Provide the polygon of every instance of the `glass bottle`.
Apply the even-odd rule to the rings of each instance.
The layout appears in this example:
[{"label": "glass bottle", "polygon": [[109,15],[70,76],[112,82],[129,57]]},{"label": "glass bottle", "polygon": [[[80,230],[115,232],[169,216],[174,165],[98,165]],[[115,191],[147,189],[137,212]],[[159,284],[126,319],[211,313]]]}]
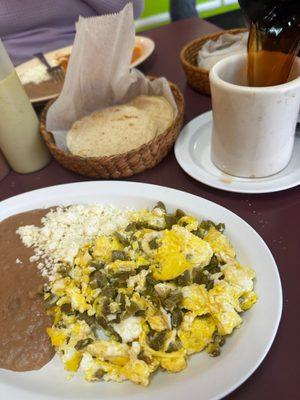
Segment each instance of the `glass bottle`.
[{"label": "glass bottle", "polygon": [[288,81],[295,59],[300,50],[300,0],[238,0],[243,12],[250,23],[250,31],[248,43],[248,78],[250,86],[272,86],[282,84]]}]

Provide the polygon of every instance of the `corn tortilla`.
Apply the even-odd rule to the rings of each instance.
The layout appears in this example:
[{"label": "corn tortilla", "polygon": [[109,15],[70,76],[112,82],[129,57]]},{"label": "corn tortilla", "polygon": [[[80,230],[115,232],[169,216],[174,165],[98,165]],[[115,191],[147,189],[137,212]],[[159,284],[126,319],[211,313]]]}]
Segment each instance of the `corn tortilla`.
[{"label": "corn tortilla", "polygon": [[74,123],[67,135],[67,146],[71,153],[77,155],[84,157],[99,157],[108,156],[125,153],[142,145],[149,142],[156,136],[165,131],[172,123],[174,116],[172,107],[164,97],[160,96],[138,96],[129,103],[117,106],[110,107],[100,111],[96,111]]}]

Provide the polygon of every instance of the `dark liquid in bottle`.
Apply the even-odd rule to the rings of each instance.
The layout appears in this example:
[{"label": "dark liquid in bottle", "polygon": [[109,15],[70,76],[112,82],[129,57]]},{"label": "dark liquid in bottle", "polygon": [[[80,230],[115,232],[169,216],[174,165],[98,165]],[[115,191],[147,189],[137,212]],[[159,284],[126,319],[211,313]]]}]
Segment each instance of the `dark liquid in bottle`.
[{"label": "dark liquid in bottle", "polygon": [[248,44],[248,82],[249,86],[270,86],[282,84],[287,82],[296,56],[298,55],[300,48],[300,0],[239,0],[240,5],[250,24],[250,30]]}]

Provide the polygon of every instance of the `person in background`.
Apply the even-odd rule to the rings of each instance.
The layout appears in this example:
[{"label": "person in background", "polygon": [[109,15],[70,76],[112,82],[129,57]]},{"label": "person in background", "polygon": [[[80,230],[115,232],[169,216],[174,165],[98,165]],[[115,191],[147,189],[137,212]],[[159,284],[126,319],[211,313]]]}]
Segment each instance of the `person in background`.
[{"label": "person in background", "polygon": [[196,0],[170,0],[170,13],[171,19],[172,21],[176,21],[182,19],[194,17],[198,17],[198,13],[196,7]]},{"label": "person in background", "polygon": [[[14,64],[17,65],[26,61],[33,57],[35,53],[41,52],[45,53],[72,44],[75,36],[75,24],[80,16],[87,17],[119,12],[130,0],[27,0],[0,0],[0,36]],[[134,17],[136,18],[142,13],[144,5],[144,0],[132,0],[134,11]]]}]

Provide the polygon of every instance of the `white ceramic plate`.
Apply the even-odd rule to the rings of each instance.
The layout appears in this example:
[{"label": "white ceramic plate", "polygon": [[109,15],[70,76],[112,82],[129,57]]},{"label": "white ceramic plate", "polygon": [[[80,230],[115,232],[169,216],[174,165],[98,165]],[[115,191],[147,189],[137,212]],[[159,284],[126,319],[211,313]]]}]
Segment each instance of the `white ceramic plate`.
[{"label": "white ceramic plate", "polygon": [[275,337],[282,311],[282,295],[280,279],[275,262],[270,251],[262,239],[246,222],[230,211],[214,203],[187,193],[165,187],[136,183],[108,182],[87,182],[56,186],[30,192],[11,198],[0,203],[0,221],[9,216],[23,211],[61,204],[66,205],[77,203],[94,203],[111,204],[122,207],[127,206],[136,208],[151,207],[159,200],[163,201],[170,211],[180,208],[200,218],[205,218],[226,223],[226,231],[234,246],[241,262],[254,268],[257,274],[257,280],[255,287],[259,300],[255,306],[244,314],[244,323],[226,342],[219,357],[211,358],[204,352],[191,357],[185,370],[175,375],[161,372],[155,374],[148,388],[139,387],[130,382],[119,383],[86,383],[78,377],[66,381],[66,372],[57,356],[47,365],[38,371],[19,373],[0,369],[0,392],[6,400],[50,400],[54,398],[64,399],[149,400],[161,400],[165,399],[180,400],[187,398],[191,400],[212,400],[220,399],[243,383],[254,371],[265,357]]},{"label": "white ceramic plate", "polygon": [[175,155],[178,162],[185,172],[198,181],[212,187],[231,192],[246,193],[264,193],[280,191],[300,185],[300,136],[295,136],[295,144],[291,161],[286,168],[277,174],[264,178],[251,178],[251,179],[235,177],[224,173],[217,168],[212,162],[210,156],[210,145],[212,129],[212,112],[210,111],[197,117],[188,123],[181,132],[175,144]]},{"label": "white ceramic plate", "polygon": [[[142,47],[142,53],[140,57],[135,60],[131,65],[132,68],[138,66],[143,62],[151,55],[155,48],[155,44],[153,40],[147,37],[141,36],[135,36],[135,45]],[[39,95],[39,98],[35,95],[28,89],[27,93],[32,103],[47,101],[58,96],[60,92],[57,83],[52,91],[51,89],[51,94],[47,93],[47,87],[45,93]],[[68,47],[61,48],[51,52],[45,53],[45,57],[50,63],[57,60],[60,56],[70,55],[72,50],[72,46],[66,46]],[[40,65],[40,61],[36,58],[34,58],[16,67],[16,70],[19,76],[25,73],[27,70]]]},{"label": "white ceramic plate", "polygon": [[153,40],[147,37],[141,36],[136,36],[135,39],[135,45],[141,46],[143,50],[142,54],[141,55],[136,61],[131,64],[132,69],[133,68],[139,65],[145,61],[151,55],[154,50],[155,46],[155,44]]}]

